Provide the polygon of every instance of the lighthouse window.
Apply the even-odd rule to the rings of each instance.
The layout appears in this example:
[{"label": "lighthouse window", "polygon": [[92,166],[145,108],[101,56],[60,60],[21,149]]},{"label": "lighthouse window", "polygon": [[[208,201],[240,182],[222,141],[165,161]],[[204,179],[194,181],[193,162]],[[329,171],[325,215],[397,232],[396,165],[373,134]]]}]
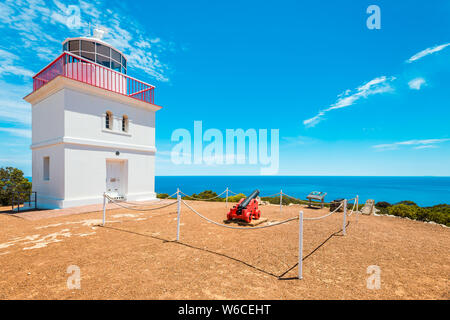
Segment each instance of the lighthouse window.
[{"label": "lighthouse window", "polygon": [[122,131],[124,132],[128,132],[128,117],[125,115],[123,115],[122,122]]},{"label": "lighthouse window", "polygon": [[125,74],[127,73],[127,62],[125,58],[119,51],[115,50],[107,45],[102,44],[95,41],[81,39],[83,40],[70,40],[66,41],[63,45],[63,51],[69,51],[69,52],[82,57],[89,60],[97,63],[103,66]]},{"label": "lighthouse window", "polygon": [[95,53],[95,43],[90,41],[81,41],[81,50],[83,51]]},{"label": "lighthouse window", "polygon": [[74,53],[79,51],[80,49],[79,40],[74,40],[69,42],[69,50],[70,52],[74,52]]},{"label": "lighthouse window", "polygon": [[121,58],[120,52],[119,54],[116,50],[112,49],[111,50],[111,58],[117,61],[119,61],[120,64]]},{"label": "lighthouse window", "polygon": [[98,63],[109,68],[110,68],[110,59],[106,57],[99,55],[97,55],[97,63]]},{"label": "lighthouse window", "polygon": [[48,156],[43,158],[43,180],[47,181],[50,180],[50,156],[49,158]]},{"label": "lighthouse window", "polygon": [[97,54],[101,54],[102,55],[109,58],[110,56],[110,48],[101,44],[97,43],[96,45],[97,47]]},{"label": "lighthouse window", "polygon": [[119,63],[113,60],[111,62],[111,69],[112,69],[119,72],[121,71],[121,67]]},{"label": "lighthouse window", "polygon": [[109,111],[107,111],[105,117],[105,128],[108,129],[112,129],[112,113]]},{"label": "lighthouse window", "polygon": [[81,56],[85,58],[94,62],[95,62],[95,55],[94,53],[90,53],[82,51],[81,54]]}]

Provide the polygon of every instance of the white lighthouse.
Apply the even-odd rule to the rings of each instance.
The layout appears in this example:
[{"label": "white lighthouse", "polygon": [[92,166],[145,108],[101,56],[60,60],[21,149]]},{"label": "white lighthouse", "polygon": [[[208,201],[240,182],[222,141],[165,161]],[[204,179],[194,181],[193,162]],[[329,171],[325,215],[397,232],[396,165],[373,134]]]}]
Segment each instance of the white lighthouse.
[{"label": "white lighthouse", "polygon": [[102,203],[104,191],[112,197],[134,201],[155,199],[154,185],[155,165],[155,112],[162,108],[154,104],[154,87],[127,75],[128,67],[126,57],[119,51],[98,38],[81,37],[66,39],[63,43],[63,53],[50,64],[33,77],[33,92],[23,98],[32,105],[32,179],[33,191],[37,192],[37,204],[39,208],[64,208],[82,205]]}]

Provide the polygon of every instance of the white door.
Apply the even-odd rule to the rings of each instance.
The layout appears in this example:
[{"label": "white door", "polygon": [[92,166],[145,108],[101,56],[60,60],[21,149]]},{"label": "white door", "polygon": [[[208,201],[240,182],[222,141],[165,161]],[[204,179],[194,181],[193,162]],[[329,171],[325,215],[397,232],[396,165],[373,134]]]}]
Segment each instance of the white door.
[{"label": "white door", "polygon": [[107,161],[106,164],[107,168],[106,173],[106,188],[108,195],[116,197],[121,196],[121,190],[122,162],[118,161]]}]

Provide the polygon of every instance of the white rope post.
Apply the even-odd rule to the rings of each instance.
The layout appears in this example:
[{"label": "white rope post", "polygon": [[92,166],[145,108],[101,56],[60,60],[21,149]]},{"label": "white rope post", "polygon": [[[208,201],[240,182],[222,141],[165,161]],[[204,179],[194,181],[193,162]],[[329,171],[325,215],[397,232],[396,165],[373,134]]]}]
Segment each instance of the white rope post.
[{"label": "white rope post", "polygon": [[101,225],[105,226],[105,222],[106,210],[106,195],[104,192],[103,197],[103,224]]},{"label": "white rope post", "polygon": [[177,231],[176,240],[179,241],[180,229],[180,223],[181,205],[181,197],[180,192],[178,187],[177,190],[177,225]]},{"label": "white rope post", "polygon": [[300,281],[303,277],[302,273],[303,249],[303,211],[300,211],[299,216],[299,247],[298,266],[298,279],[300,279]]},{"label": "white rope post", "polygon": [[346,224],[347,208],[347,199],[344,199],[344,205],[343,203],[344,208],[343,213],[343,235],[346,235]]},{"label": "white rope post", "polygon": [[228,192],[229,190],[227,186],[226,191],[226,209],[228,206]]},{"label": "white rope post", "polygon": [[280,190],[280,214],[282,211],[282,194],[283,196],[282,190]]}]

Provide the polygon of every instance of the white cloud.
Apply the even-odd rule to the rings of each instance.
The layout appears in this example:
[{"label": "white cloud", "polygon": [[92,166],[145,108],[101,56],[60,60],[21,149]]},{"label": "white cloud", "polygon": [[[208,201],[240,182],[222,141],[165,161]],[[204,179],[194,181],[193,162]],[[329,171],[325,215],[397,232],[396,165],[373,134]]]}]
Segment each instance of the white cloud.
[{"label": "white cloud", "polygon": [[9,122],[18,123],[24,125],[31,125],[31,107],[28,103],[23,100],[23,98],[28,92],[32,88],[31,83],[28,85],[18,84],[16,85],[0,81],[0,118],[2,122]]},{"label": "white cloud", "polygon": [[420,77],[418,78],[412,79],[412,80],[408,82],[410,89],[415,90],[420,90],[422,86],[422,85],[426,84],[426,80]]},{"label": "white cloud", "polygon": [[348,107],[352,105],[362,98],[366,98],[369,96],[393,91],[393,89],[390,84],[390,83],[396,79],[395,77],[389,77],[384,76],[373,79],[357,88],[353,94],[351,90],[345,91],[338,96],[338,100],[327,108],[323,110],[319,111],[317,115],[311,118],[304,120],[303,123],[305,126],[310,127],[314,126],[322,120],[324,115],[328,112],[332,110]]},{"label": "white cloud", "polygon": [[282,137],[282,140],[281,145],[284,147],[290,147],[288,148],[294,147],[305,146],[303,145],[311,144],[317,142],[317,140],[313,138],[305,136],[285,136],[287,137]]},{"label": "white cloud", "polygon": [[433,145],[423,145],[421,146],[417,146],[413,148],[415,149],[424,149],[437,148],[437,146]]},{"label": "white cloud", "polygon": [[[7,0],[0,3],[0,29],[7,29],[2,45],[8,44],[7,50],[22,56],[22,54],[36,56],[47,63],[56,57],[61,52],[61,43],[66,37],[88,35],[88,25],[102,27],[108,30],[105,36],[104,40],[119,49],[127,56],[130,68],[129,70],[140,70],[158,81],[169,82],[169,66],[158,57],[173,50],[173,43],[164,41],[145,32],[143,27],[137,23],[133,17],[122,9],[108,9],[116,7],[113,1],[100,0],[96,1],[88,1],[80,0],[69,5],[57,0],[50,1],[38,0],[19,1]],[[22,59],[24,64],[11,66],[2,63],[0,72],[18,75],[28,76],[34,74],[27,70],[32,65],[36,65],[36,72],[43,65],[36,60]],[[73,17],[79,10],[80,16],[80,23],[73,23]],[[10,31],[16,31],[13,35]]]},{"label": "white cloud", "polygon": [[438,147],[435,145],[446,142],[450,140],[449,138],[445,138],[443,139],[428,139],[416,140],[418,139],[404,141],[385,144],[374,145],[373,148],[374,148],[381,151],[390,150],[395,150],[399,148],[401,146],[409,146],[414,148],[415,149],[419,149],[434,148]]},{"label": "white cloud", "polygon": [[414,55],[405,62],[410,63],[411,63],[420,59],[426,56],[440,51],[444,49],[448,46],[450,46],[450,43],[446,43],[446,44],[439,45],[432,47],[426,49]]},{"label": "white cloud", "polygon": [[[63,40],[70,37],[87,35],[88,24],[104,27],[109,30],[104,39],[123,52],[128,58],[128,73],[139,78],[146,82],[150,82],[154,79],[161,81],[169,81],[169,66],[162,62],[165,53],[173,51],[173,44],[148,33],[123,8],[113,1],[99,0],[92,1],[76,0],[68,4],[61,0],[1,0],[0,5],[0,31],[2,35],[0,50],[0,140],[7,136],[8,142],[14,136],[22,140],[30,137],[30,129],[17,129],[31,127],[31,106],[22,98],[32,91],[32,76],[53,60],[61,53]],[[70,23],[75,12],[79,9],[81,19],[79,24]],[[133,45],[139,42],[141,46]]]},{"label": "white cloud", "polygon": [[15,75],[25,77],[31,77],[35,74],[23,66],[17,65],[17,61],[19,60],[18,56],[8,51],[0,49],[0,77],[7,75]]},{"label": "white cloud", "polygon": [[24,129],[12,128],[8,128],[0,127],[0,131],[9,133],[10,134],[16,136],[28,138],[31,138],[31,129]]}]

